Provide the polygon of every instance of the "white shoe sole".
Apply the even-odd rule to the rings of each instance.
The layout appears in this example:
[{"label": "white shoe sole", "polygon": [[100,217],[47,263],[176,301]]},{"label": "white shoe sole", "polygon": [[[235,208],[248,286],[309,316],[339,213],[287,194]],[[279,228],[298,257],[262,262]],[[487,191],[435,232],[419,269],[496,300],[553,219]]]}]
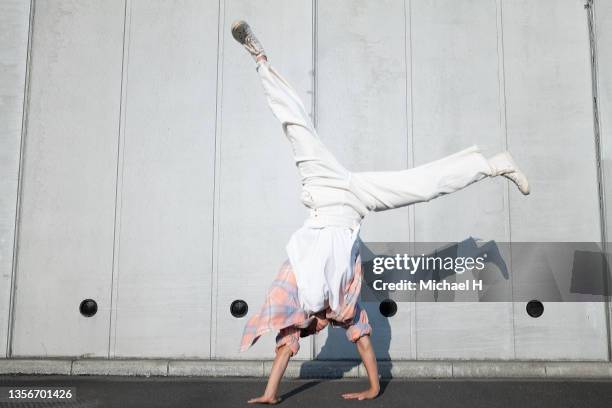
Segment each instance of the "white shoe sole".
[{"label": "white shoe sole", "polygon": [[517,186],[519,190],[522,194],[526,195],[530,194],[530,186],[526,176],[520,169],[510,154],[506,152],[505,156],[511,164],[514,171],[508,173],[502,174],[505,177],[512,181]]}]

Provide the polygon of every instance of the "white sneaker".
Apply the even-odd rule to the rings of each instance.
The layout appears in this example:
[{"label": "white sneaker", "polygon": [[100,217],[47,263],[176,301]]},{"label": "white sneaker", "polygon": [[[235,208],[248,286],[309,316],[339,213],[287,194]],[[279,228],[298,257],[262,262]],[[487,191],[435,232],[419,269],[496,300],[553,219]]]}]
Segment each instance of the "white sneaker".
[{"label": "white sneaker", "polygon": [[496,176],[501,175],[507,178],[514,183],[515,183],[522,194],[527,195],[530,193],[530,187],[527,179],[524,173],[517,166],[509,152],[506,151],[498,154],[487,160],[492,170],[492,176]]},{"label": "white sneaker", "polygon": [[238,20],[233,23],[231,29],[231,33],[235,40],[244,46],[247,51],[251,54],[256,61],[260,57],[266,55],[263,47],[254,34],[251,28],[247,22],[242,20]]}]

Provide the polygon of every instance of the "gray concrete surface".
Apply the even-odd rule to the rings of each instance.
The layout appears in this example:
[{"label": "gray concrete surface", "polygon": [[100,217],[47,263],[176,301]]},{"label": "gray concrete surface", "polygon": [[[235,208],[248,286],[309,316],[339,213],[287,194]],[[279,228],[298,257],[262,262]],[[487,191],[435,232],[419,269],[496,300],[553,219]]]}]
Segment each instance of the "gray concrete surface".
[{"label": "gray concrete surface", "polygon": [[[339,397],[342,393],[359,390],[366,386],[365,379],[346,379],[342,380],[287,380],[281,385],[280,394],[283,399],[280,406],[305,407],[355,407],[464,407],[535,407],[539,408],[584,407],[609,407],[609,402],[612,398],[612,383],[608,381],[509,380],[484,380],[476,381],[454,380],[394,380],[383,383],[383,392],[377,399],[370,401],[346,401]],[[225,407],[247,406],[246,400],[261,393],[265,385],[264,379],[165,378],[84,377],[50,376],[1,376],[0,386],[16,386],[75,387],[76,399],[64,405],[53,405],[46,401],[44,406],[101,407],[200,407],[204,406]],[[11,405],[0,403],[0,407]]]},{"label": "gray concrete surface", "polygon": [[[271,360],[206,360],[122,359],[109,360],[103,359],[0,359],[0,374],[60,374],[77,376],[82,375],[152,376],[231,377],[268,377],[271,366]],[[581,361],[581,362],[569,361],[440,361],[378,361],[380,375],[384,378],[423,378],[541,378],[612,379],[612,362]],[[285,378],[365,378],[367,374],[363,364],[356,360],[350,361],[290,361]]]},{"label": "gray concrete surface", "polygon": [[20,156],[24,99],[24,91],[26,83],[26,70],[30,6],[29,2],[18,0],[5,0],[0,3],[0,24],[3,28],[0,37],[0,105],[0,357],[6,357],[7,343],[8,339],[4,328],[9,325],[14,241]]},{"label": "gray concrete surface", "polygon": [[[321,137],[342,162],[354,170],[390,170],[426,163],[477,142],[487,155],[508,148],[530,178],[534,192],[526,199],[500,178],[480,183],[455,195],[400,211],[377,214],[364,222],[363,240],[455,241],[471,236],[500,241],[599,241],[606,214],[600,214],[593,130],[592,92],[588,30],[583,0],[476,0],[471,2],[412,0],[343,0],[334,2],[289,0],[186,0],[176,4],[161,0],[37,1],[0,1],[0,23],[8,28],[0,39],[0,336],[0,357],[67,358],[57,369],[95,374],[198,373],[205,375],[265,374],[274,349],[274,335],[266,336],[243,355],[238,353],[238,341],[246,320],[258,310],[268,285],[285,257],[284,245],[305,216],[299,200],[299,182],[283,132],[265,104],[252,61],[229,35],[232,20],[243,17],[253,24],[275,65],[294,86],[314,118]],[[378,357],[420,361],[385,366],[387,374],[425,372],[438,376],[500,374],[495,366],[459,363],[420,363],[430,359],[516,359],[519,364],[501,370],[511,376],[547,374],[546,364],[524,365],[523,360],[610,360],[609,317],[603,303],[547,303],[545,315],[535,319],[526,314],[524,303],[469,304],[402,303],[394,317],[384,318],[374,302],[365,305],[374,328],[373,343]],[[602,0],[595,2],[599,50],[603,182],[610,173],[611,85],[610,22],[612,8]],[[356,358],[355,349],[338,330],[303,340],[299,359]],[[356,364],[333,366],[297,362],[289,370],[296,373],[330,370],[348,377],[362,374]],[[145,363],[71,361],[79,357],[163,359]],[[89,318],[79,315],[79,303],[88,297],[96,300],[99,313]],[[249,315],[235,319],[228,308],[235,298],[248,302]],[[257,362],[170,363],[168,359],[250,359]],[[531,261],[524,268],[534,276],[547,271]],[[53,370],[53,363],[31,362],[32,368]],[[521,259],[509,259],[514,270],[521,270]],[[565,364],[550,370],[566,376]]]}]

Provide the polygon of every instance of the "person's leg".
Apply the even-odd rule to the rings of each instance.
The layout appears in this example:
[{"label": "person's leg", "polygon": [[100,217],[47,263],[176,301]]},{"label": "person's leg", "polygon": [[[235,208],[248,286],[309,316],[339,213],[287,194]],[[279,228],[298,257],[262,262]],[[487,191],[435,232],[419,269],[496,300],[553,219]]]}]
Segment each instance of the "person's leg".
[{"label": "person's leg", "polygon": [[323,143],[319,137],[305,108],[297,93],[291,86],[271,65],[266,59],[257,63],[257,71],[261,81],[268,104],[274,115],[281,124],[286,136],[291,143],[294,159],[304,182],[316,177],[325,178],[347,179],[349,173],[347,169],[339,163],[336,158]]},{"label": "person's leg", "polygon": [[288,364],[290,357],[294,356],[299,350],[300,329],[293,327],[288,327],[280,331],[276,339],[276,353],[267,384],[263,395],[251,399],[246,402],[251,403],[256,403],[275,404],[281,401],[278,395],[278,390],[280,383]]},{"label": "person's leg", "polygon": [[306,183],[313,178],[347,179],[349,172],[338,161],[322,142],[318,136],[310,117],[298,94],[284,77],[280,75],[271,65],[261,44],[257,39],[247,23],[239,21],[233,24],[232,31],[235,39],[243,45],[256,61],[256,69],[260,78],[268,104],[274,115],[281,124],[285,134],[291,143],[293,151],[294,159],[301,175],[302,181]]},{"label": "person's leg", "polygon": [[519,187],[524,194],[529,192],[527,180],[506,152],[487,160],[481,153],[475,145],[438,160],[412,168],[398,171],[370,172],[352,172],[352,188],[355,193],[371,211],[382,211],[421,202],[429,201],[437,197],[457,191],[486,177],[502,175],[512,179]]}]

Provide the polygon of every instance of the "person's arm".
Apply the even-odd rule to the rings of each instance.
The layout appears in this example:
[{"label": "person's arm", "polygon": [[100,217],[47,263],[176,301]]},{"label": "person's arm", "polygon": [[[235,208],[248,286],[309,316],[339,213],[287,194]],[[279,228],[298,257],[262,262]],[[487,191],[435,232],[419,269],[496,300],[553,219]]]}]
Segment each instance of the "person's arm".
[{"label": "person's arm", "polygon": [[277,395],[280,382],[288,365],[288,362],[292,354],[292,351],[288,345],[283,345],[277,349],[276,355],[273,363],[267,385],[263,395],[259,397],[248,400],[248,403],[256,403],[275,404],[281,401],[280,400]]},{"label": "person's arm", "polygon": [[380,391],[380,387],[378,373],[376,357],[373,349],[369,335],[364,335],[357,340],[356,345],[367,372],[370,385],[370,389],[360,392],[342,394],[343,398],[348,399],[355,399],[360,400],[369,399],[373,399],[377,397]]}]

